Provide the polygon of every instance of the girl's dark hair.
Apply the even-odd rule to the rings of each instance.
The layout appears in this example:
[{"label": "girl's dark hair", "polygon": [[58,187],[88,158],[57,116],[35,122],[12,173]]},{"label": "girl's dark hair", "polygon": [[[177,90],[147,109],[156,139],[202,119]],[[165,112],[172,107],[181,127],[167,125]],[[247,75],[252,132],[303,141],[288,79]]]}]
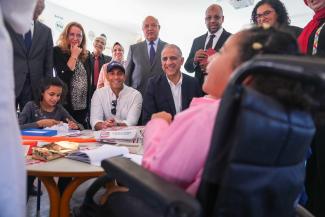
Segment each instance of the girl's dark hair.
[{"label": "girl's dark hair", "polygon": [[40,87],[39,85],[39,90],[36,97],[35,96],[35,100],[34,100],[37,105],[39,105],[43,98],[42,94],[48,89],[51,87],[49,86],[55,86],[60,87],[62,88],[62,92],[59,103],[64,102],[66,94],[66,89],[67,91],[66,85],[57,77],[47,77],[49,78],[44,78],[41,82]]},{"label": "girl's dark hair", "polygon": [[290,23],[291,22],[286,9],[283,3],[279,0],[260,0],[255,6],[252,12],[251,17],[251,22],[254,22],[252,23],[257,24],[257,20],[256,18],[257,12],[257,8],[261,6],[261,5],[268,4],[272,7],[277,15],[277,23],[280,25],[289,25]]},{"label": "girl's dark hair", "polygon": [[239,43],[239,62],[244,62],[248,60],[257,55],[264,54],[278,54],[295,55],[299,55],[299,47],[297,42],[295,38],[291,34],[276,28],[272,27],[265,27],[254,27],[247,30],[243,30],[241,33],[243,34],[242,40]]},{"label": "girl's dark hair", "polygon": [[[303,81],[299,81],[277,76],[270,74],[264,75],[254,75],[252,79],[252,87],[262,93],[270,96],[277,100],[286,106],[304,110],[309,110],[318,107],[318,101],[314,99],[315,93],[317,92],[316,88],[309,84],[304,83]],[[252,58],[257,55],[265,54],[286,55],[299,55],[299,48],[295,39],[291,34],[275,28],[254,27],[250,29],[242,31],[243,36],[240,42],[239,41],[240,55],[239,62],[244,62]]]}]

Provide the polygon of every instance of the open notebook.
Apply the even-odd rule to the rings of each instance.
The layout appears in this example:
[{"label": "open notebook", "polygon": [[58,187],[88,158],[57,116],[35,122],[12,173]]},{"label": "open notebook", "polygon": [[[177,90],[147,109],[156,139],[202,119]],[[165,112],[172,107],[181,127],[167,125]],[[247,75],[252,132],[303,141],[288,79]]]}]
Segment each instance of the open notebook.
[{"label": "open notebook", "polygon": [[80,161],[94,165],[99,166],[100,166],[102,160],[113,157],[120,156],[126,156],[130,153],[127,147],[116,146],[108,145],[103,145],[99,147],[94,149],[88,150],[77,151],[69,154],[65,157],[67,158]]}]

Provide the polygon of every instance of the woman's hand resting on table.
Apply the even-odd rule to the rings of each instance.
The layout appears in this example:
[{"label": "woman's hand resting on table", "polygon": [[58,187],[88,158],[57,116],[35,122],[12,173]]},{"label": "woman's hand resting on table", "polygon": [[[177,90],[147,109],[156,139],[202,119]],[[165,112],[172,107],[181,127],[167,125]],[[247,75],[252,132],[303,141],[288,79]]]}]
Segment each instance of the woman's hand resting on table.
[{"label": "woman's hand resting on table", "polygon": [[172,121],[172,116],[171,114],[164,111],[162,112],[160,112],[152,114],[151,119],[154,119],[159,118],[164,120],[168,122],[169,125]]}]

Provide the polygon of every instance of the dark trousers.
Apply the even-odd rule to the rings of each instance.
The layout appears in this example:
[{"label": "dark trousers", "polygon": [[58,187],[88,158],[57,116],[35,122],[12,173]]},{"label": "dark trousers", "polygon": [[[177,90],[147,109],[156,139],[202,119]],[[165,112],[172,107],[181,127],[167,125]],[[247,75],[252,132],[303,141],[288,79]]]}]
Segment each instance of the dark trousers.
[{"label": "dark trousers", "polygon": [[31,85],[30,78],[29,76],[26,76],[26,79],[22,90],[19,96],[16,96],[16,105],[17,111],[22,111],[24,107],[27,102],[33,100],[33,97]]}]

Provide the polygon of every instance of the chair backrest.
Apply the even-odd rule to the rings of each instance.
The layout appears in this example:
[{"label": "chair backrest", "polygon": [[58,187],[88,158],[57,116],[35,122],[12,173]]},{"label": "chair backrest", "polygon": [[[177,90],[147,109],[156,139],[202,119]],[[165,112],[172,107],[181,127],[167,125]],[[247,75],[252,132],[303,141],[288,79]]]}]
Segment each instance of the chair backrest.
[{"label": "chair backrest", "polygon": [[316,88],[323,89],[325,81],[325,65],[323,60],[312,59],[303,57],[287,57],[266,56],[256,58],[242,66],[234,75],[225,91],[217,117],[211,147],[205,167],[197,197],[202,206],[203,216],[248,216],[252,217],[263,216],[294,216],[294,204],[303,188],[305,172],[305,161],[307,152],[315,132],[314,122],[310,113],[293,107],[289,108],[271,97],[244,86],[243,82],[249,75],[270,73],[283,77],[314,85]]}]

